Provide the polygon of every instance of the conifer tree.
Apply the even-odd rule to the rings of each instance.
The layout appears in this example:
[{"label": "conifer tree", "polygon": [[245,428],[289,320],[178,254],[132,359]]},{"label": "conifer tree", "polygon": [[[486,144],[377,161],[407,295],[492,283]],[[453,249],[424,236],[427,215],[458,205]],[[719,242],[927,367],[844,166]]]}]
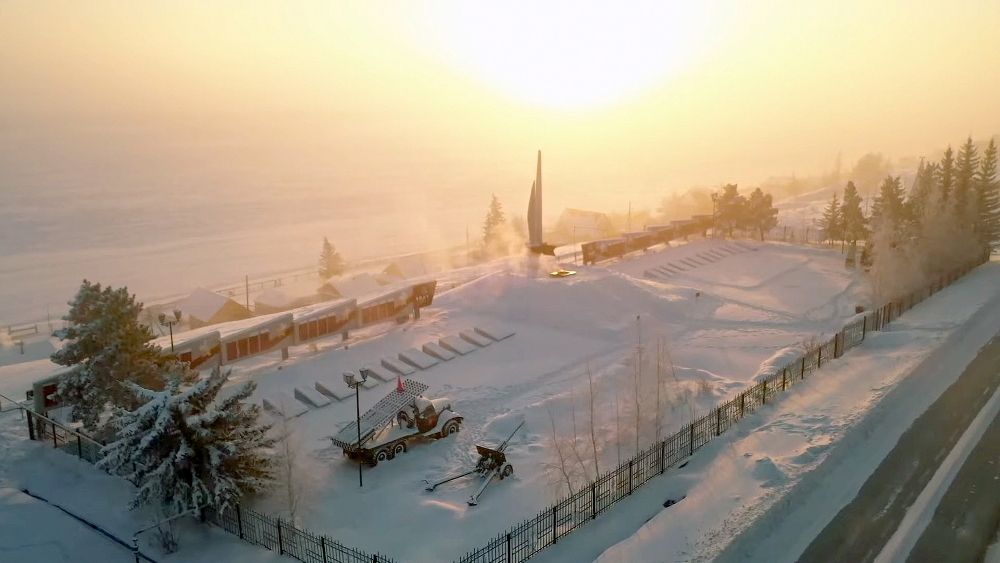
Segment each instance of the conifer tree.
[{"label": "conifer tree", "polygon": [[965,216],[969,222],[975,222],[978,215],[978,199],[976,195],[976,182],[979,165],[978,151],[970,136],[958,151],[955,164],[956,169],[954,190],[956,207],[959,211],[960,216]]},{"label": "conifer tree", "polygon": [[500,227],[506,221],[500,200],[493,193],[492,197],[490,207],[486,216],[483,227],[483,240],[487,253],[494,250],[500,237]]},{"label": "conifer tree", "polygon": [[778,210],[773,206],[771,194],[764,194],[761,188],[757,187],[751,194],[745,205],[746,209],[745,218],[747,228],[756,230],[758,233],[762,242],[764,239],[764,235],[778,224],[777,216]]},{"label": "conifer tree", "polygon": [[1000,181],[997,170],[998,164],[997,146],[995,139],[991,139],[983,154],[976,180],[979,217],[977,223],[977,233],[985,245],[994,246],[1000,243]]},{"label": "conifer tree", "polygon": [[168,517],[203,505],[221,508],[247,494],[266,490],[274,479],[270,448],[275,440],[267,436],[270,426],[258,424],[259,405],[243,403],[254,391],[255,383],[251,381],[226,398],[219,401],[218,394],[230,375],[217,367],[211,374],[186,387],[176,380],[161,391],[152,391],[133,385],[129,386],[142,405],[131,411],[119,411],[114,418],[117,440],[104,447],[98,466],[114,474],[121,475],[137,485],[132,507],[151,505],[162,509]]},{"label": "conifer tree", "polygon": [[867,237],[866,221],[863,213],[861,209],[861,198],[853,182],[849,181],[844,191],[841,216],[844,227],[844,237],[847,242],[854,243]]},{"label": "conifer tree", "polygon": [[841,240],[843,233],[842,210],[836,192],[834,192],[832,199],[825,210],[820,220],[820,226],[827,241]]},{"label": "conifer tree", "polygon": [[319,274],[324,279],[328,279],[334,276],[342,275],[346,269],[345,263],[340,255],[326,237],[323,238],[323,244],[319,260]]},{"label": "conifer tree", "polygon": [[735,184],[728,184],[723,187],[722,193],[717,200],[717,208],[715,218],[718,223],[726,230],[728,236],[732,237],[733,230],[738,228],[741,229],[745,228],[746,222],[746,199],[738,193],[738,186]]},{"label": "conifer tree", "polygon": [[950,144],[945,152],[938,169],[938,183],[940,191],[944,201],[948,200],[954,187],[955,181],[955,167],[954,154]]},{"label": "conifer tree", "polygon": [[879,188],[879,193],[875,200],[873,205],[870,219],[872,223],[876,223],[887,217],[892,222],[894,230],[898,230],[902,225],[902,220],[904,217],[904,192],[902,186],[900,177],[887,176]]},{"label": "conifer tree", "polygon": [[914,184],[908,195],[906,202],[906,212],[911,224],[915,229],[919,226],[932,191],[936,189],[938,170],[937,163],[926,163],[922,160],[918,169]]},{"label": "conifer tree", "polygon": [[152,343],[154,336],[150,330],[137,320],[143,307],[125,287],[114,289],[84,280],[64,319],[69,323],[66,328],[55,331],[54,335],[68,342],[64,347],[51,355],[51,361],[71,368],[59,378],[56,400],[63,405],[72,407],[71,420],[83,422],[85,428],[91,431],[97,430],[102,417],[110,407],[135,407],[134,397],[125,383],[133,383],[148,389],[163,389],[166,382],[173,377],[188,378],[192,377],[176,358],[163,354],[159,347]]}]

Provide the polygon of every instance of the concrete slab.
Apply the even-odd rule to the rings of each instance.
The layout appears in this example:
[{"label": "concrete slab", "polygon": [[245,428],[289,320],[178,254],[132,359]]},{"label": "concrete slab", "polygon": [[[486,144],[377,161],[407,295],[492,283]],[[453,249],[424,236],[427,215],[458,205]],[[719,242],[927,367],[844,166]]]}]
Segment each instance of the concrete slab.
[{"label": "concrete slab", "polygon": [[314,389],[296,387],[294,389],[293,396],[299,401],[309,406],[319,408],[330,404],[332,399],[320,393]]},{"label": "concrete slab", "polygon": [[491,344],[494,341],[480,334],[473,330],[466,330],[459,333],[460,338],[464,340],[480,347],[484,347]]},{"label": "concrete slab", "polygon": [[457,336],[449,336],[439,339],[439,344],[444,348],[458,355],[465,355],[477,349],[477,346],[470,343]]},{"label": "concrete slab", "polygon": [[262,405],[264,409],[287,418],[292,418],[300,416],[309,411],[308,407],[302,403],[292,398],[282,391],[275,391],[262,399]]},{"label": "concrete slab", "polygon": [[503,340],[512,336],[516,333],[513,330],[506,326],[498,324],[492,324],[474,327],[474,331],[478,334],[496,341]]},{"label": "concrete slab", "polygon": [[322,394],[335,400],[342,401],[353,396],[354,391],[346,385],[343,381],[333,382],[317,381],[314,385],[317,391]]},{"label": "concrete slab", "polygon": [[380,365],[372,365],[374,364],[362,366],[370,372],[370,376],[383,382],[395,381],[397,374],[388,370]]},{"label": "concrete slab", "polygon": [[391,357],[385,357],[380,360],[381,365],[385,368],[396,374],[405,376],[415,372],[415,368],[400,361],[399,359]]},{"label": "concrete slab", "polygon": [[379,385],[379,381],[374,378],[367,378],[361,386],[366,389],[371,389]]},{"label": "concrete slab", "polygon": [[413,367],[421,369],[427,369],[437,364],[439,360],[415,348],[410,348],[399,353],[398,356],[401,361]]},{"label": "concrete slab", "polygon": [[440,346],[439,344],[431,342],[423,345],[422,350],[425,353],[440,360],[446,361],[454,358],[454,354]]}]

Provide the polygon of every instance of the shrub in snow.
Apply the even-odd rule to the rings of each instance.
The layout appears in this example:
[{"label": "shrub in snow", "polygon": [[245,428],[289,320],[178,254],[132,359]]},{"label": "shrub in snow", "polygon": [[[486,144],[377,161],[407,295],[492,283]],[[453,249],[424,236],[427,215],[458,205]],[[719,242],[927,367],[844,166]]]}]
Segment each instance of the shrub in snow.
[{"label": "shrub in snow", "polygon": [[255,383],[249,382],[228,398],[217,401],[219,391],[228,379],[229,373],[216,368],[210,375],[184,388],[179,381],[173,381],[163,391],[153,391],[132,385],[136,398],[145,402],[133,411],[117,413],[112,422],[119,438],[104,448],[98,466],[112,473],[124,476],[138,486],[132,506],[151,505],[162,508],[165,514],[170,515],[197,507],[209,505],[221,509],[244,495],[265,490],[274,478],[269,452],[275,441],[267,435],[270,426],[258,424],[259,405],[243,403],[255,390]]},{"label": "shrub in snow", "polygon": [[148,389],[163,389],[167,381],[176,378],[190,380],[191,372],[174,358],[163,354],[159,347],[151,343],[153,336],[149,329],[137,320],[143,307],[125,287],[114,289],[84,280],[64,319],[69,322],[67,328],[55,331],[55,336],[69,343],[51,355],[53,363],[72,367],[59,381],[56,400],[71,407],[73,420],[82,421],[87,429],[95,430],[110,406],[131,409],[138,405],[128,384],[132,383]]}]

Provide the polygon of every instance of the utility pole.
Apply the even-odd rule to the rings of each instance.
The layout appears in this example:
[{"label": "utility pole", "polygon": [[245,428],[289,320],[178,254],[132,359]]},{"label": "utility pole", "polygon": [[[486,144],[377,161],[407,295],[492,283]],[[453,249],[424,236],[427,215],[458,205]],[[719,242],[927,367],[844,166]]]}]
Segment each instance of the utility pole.
[{"label": "utility pole", "polygon": [[626,232],[631,232],[631,203],[629,200],[628,209]]},{"label": "utility pole", "polygon": [[248,275],[246,275],[245,278],[245,292],[246,300],[245,299],[247,311],[248,310],[250,309],[249,302],[249,288]]}]

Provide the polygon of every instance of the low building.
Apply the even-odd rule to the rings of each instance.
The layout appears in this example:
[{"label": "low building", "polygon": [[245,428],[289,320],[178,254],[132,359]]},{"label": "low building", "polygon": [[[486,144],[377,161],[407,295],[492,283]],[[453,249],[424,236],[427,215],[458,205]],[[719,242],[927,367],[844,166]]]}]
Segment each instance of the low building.
[{"label": "low building", "polygon": [[181,312],[188,317],[189,325],[191,329],[232,321],[246,319],[253,317],[251,311],[244,306],[229,298],[204,288],[198,288],[176,306]]},{"label": "low building", "polygon": [[325,300],[323,296],[318,293],[307,295],[296,296],[287,291],[277,288],[271,288],[258,295],[254,299],[254,312],[259,315],[275,313],[286,311],[315,304]]},{"label": "low building", "polygon": [[615,230],[609,218],[603,213],[567,208],[562,213],[557,221],[554,233],[560,242],[567,243],[585,241],[611,237],[615,235]]}]

